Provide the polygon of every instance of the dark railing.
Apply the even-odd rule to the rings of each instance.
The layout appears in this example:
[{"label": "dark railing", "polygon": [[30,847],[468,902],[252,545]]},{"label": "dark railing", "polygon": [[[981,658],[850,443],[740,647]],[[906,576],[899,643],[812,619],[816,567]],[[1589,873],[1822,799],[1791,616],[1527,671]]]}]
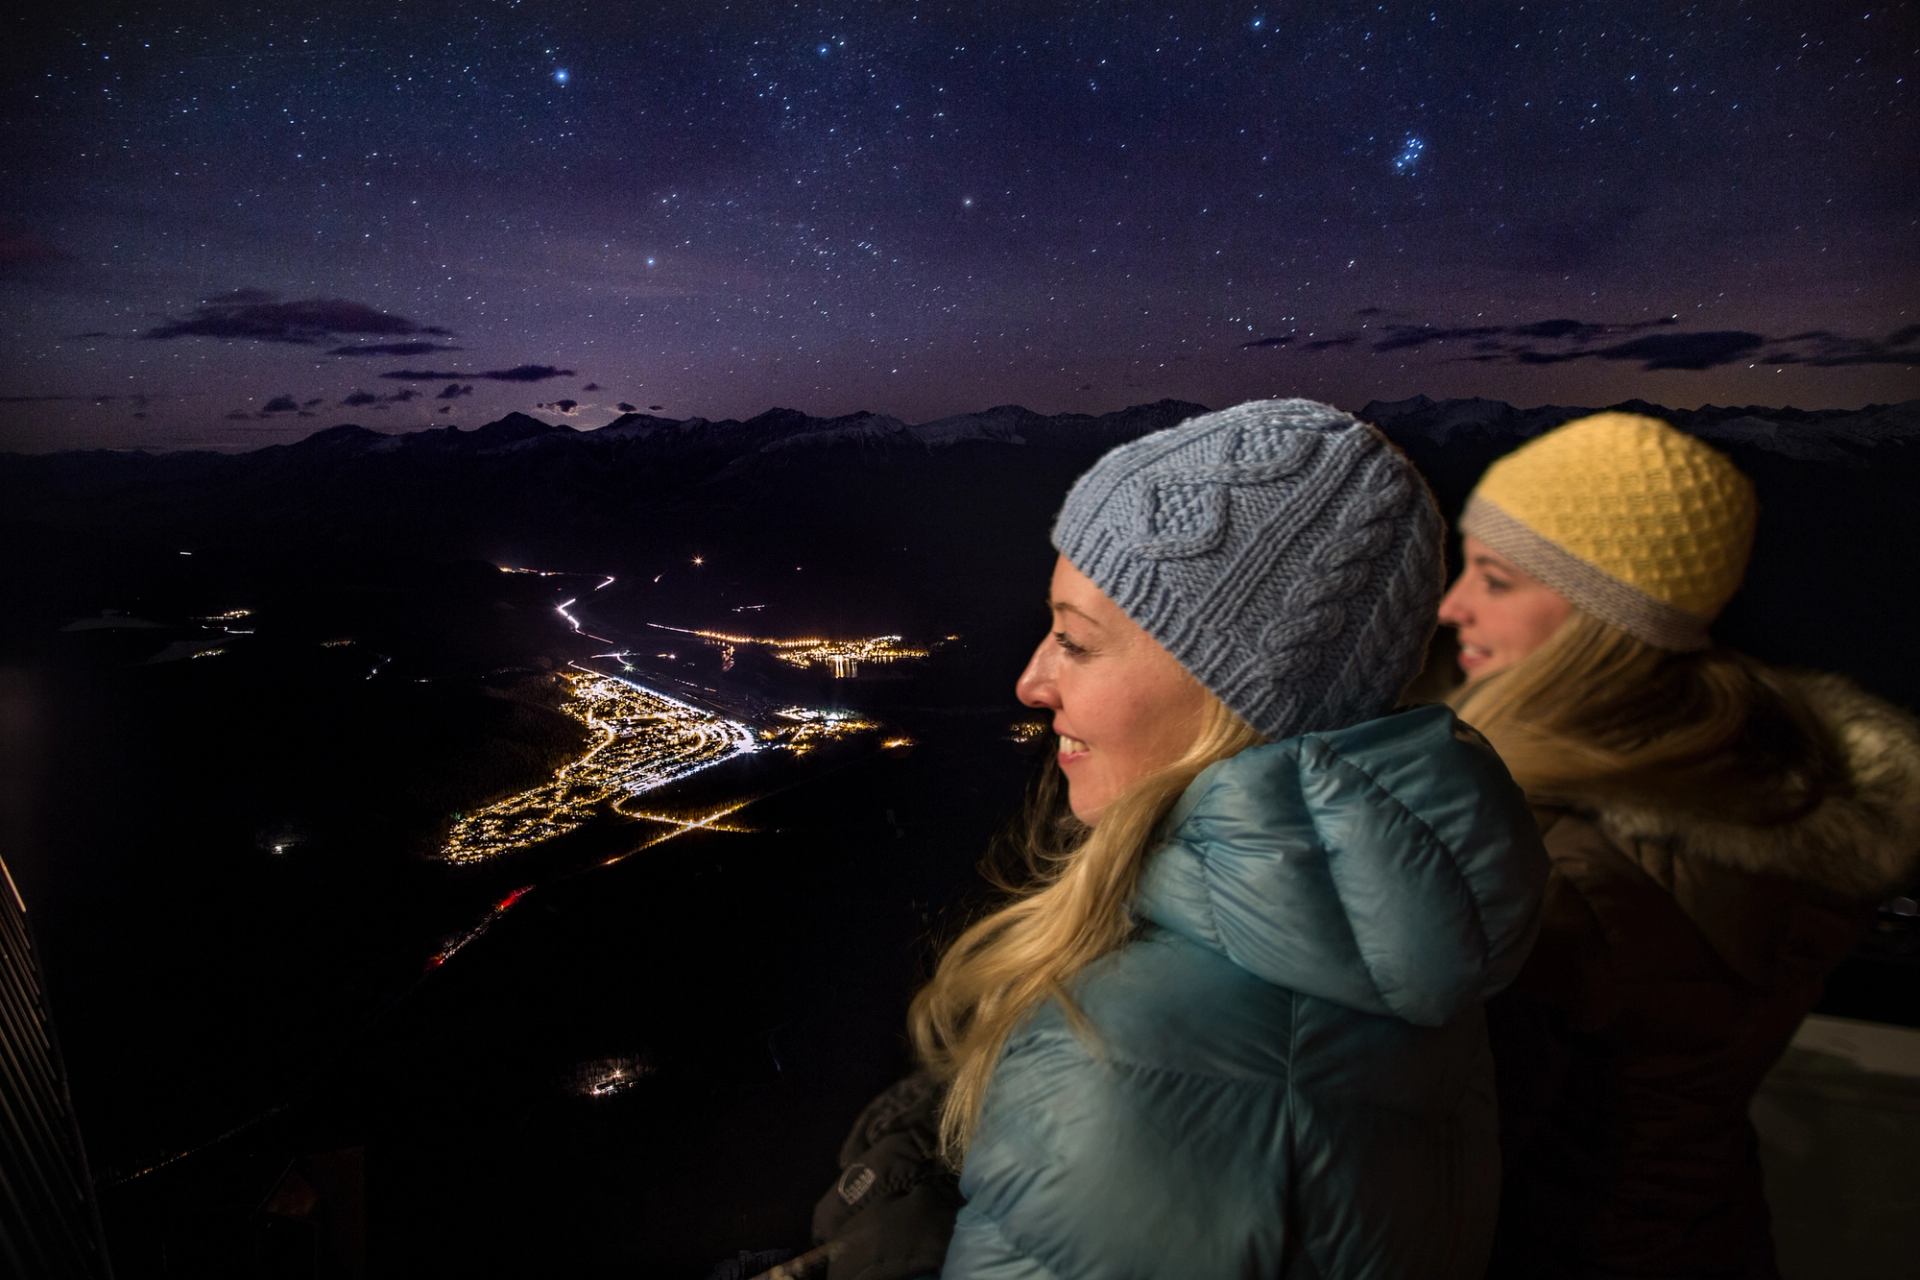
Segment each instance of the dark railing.
[{"label": "dark railing", "polygon": [[24,905],[4,860],[0,858],[0,1274],[54,1280],[103,1280],[112,1276],[84,1152],[45,999]]}]

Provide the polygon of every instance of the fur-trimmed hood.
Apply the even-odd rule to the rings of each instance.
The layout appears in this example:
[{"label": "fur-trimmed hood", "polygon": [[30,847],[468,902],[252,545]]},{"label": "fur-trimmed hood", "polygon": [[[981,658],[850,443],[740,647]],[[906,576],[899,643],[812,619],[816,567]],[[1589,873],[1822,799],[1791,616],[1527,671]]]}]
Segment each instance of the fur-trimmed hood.
[{"label": "fur-trimmed hood", "polygon": [[1920,881],[1920,720],[1836,675],[1775,672],[1786,694],[1797,697],[1828,728],[1843,757],[1846,784],[1830,788],[1813,808],[1786,821],[1763,825],[1617,799],[1578,803],[1608,837],[1622,844],[1640,839],[1674,843],[1686,853],[1746,873],[1786,878],[1813,885],[1848,901],[1873,902],[1912,888]]}]

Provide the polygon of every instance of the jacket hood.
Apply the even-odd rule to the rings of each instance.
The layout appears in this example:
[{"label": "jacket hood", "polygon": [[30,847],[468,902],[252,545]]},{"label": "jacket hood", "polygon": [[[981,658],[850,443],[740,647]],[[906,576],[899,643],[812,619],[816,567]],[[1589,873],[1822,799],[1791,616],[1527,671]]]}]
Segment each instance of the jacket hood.
[{"label": "jacket hood", "polygon": [[1439,1026],[1503,988],[1515,976],[1532,942],[1548,866],[1535,823],[1523,797],[1490,747],[1445,708],[1434,706],[1395,714],[1329,733],[1310,733],[1244,751],[1203,771],[1172,809],[1163,845],[1148,860],[1134,914],[1219,953],[1263,980],[1368,1013],[1390,1015],[1418,1025]]},{"label": "jacket hood", "polygon": [[1852,901],[1875,902],[1920,884],[1920,721],[1837,675],[1774,672],[1785,694],[1799,699],[1827,728],[1842,755],[1842,778],[1811,809],[1786,821],[1763,825],[1716,817],[1712,812],[1686,811],[1616,800],[1576,802],[1575,808],[1590,810],[1600,829],[1617,842],[1648,840],[1677,843],[1686,853],[1747,873],[1792,879]]}]

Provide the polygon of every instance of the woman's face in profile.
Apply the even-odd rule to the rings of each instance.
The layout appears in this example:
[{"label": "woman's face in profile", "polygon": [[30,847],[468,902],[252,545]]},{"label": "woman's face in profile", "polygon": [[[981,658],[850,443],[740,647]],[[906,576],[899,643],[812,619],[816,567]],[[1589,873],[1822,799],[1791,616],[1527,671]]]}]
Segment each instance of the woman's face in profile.
[{"label": "woman's face in profile", "polygon": [[1459,644],[1459,664],[1468,680],[1481,678],[1512,666],[1544,644],[1570,616],[1573,608],[1566,599],[1470,535],[1462,540],[1465,568],[1443,598],[1437,615],[1441,624],[1456,628]]},{"label": "woman's face in profile", "polygon": [[1048,595],[1053,624],[1017,681],[1016,694],[1024,704],[1051,712],[1053,730],[1060,736],[1058,763],[1068,781],[1069,805],[1078,819],[1092,825],[1112,801],[1143,776],[1178,759],[1195,740],[1210,696],[1167,652],[1062,556],[1057,559]]}]

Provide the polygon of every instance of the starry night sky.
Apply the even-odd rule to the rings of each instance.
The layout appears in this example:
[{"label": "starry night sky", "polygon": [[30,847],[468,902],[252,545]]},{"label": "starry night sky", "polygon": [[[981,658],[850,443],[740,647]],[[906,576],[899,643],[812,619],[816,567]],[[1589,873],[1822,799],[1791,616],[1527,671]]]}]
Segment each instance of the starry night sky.
[{"label": "starry night sky", "polygon": [[1421,393],[1541,402],[1851,406],[1920,395],[1920,5],[1765,3],[1306,4],[762,3],[240,6],[73,4],[0,20],[6,86],[0,135],[0,449],[254,447],[348,420],[385,430],[484,422],[516,408],[589,428],[630,407],[671,416],[746,416],[778,403],[821,415],[867,408],[915,421],[1007,402],[1092,413],[1169,396],[1218,405],[1257,395],[1299,392],[1348,405]]}]

